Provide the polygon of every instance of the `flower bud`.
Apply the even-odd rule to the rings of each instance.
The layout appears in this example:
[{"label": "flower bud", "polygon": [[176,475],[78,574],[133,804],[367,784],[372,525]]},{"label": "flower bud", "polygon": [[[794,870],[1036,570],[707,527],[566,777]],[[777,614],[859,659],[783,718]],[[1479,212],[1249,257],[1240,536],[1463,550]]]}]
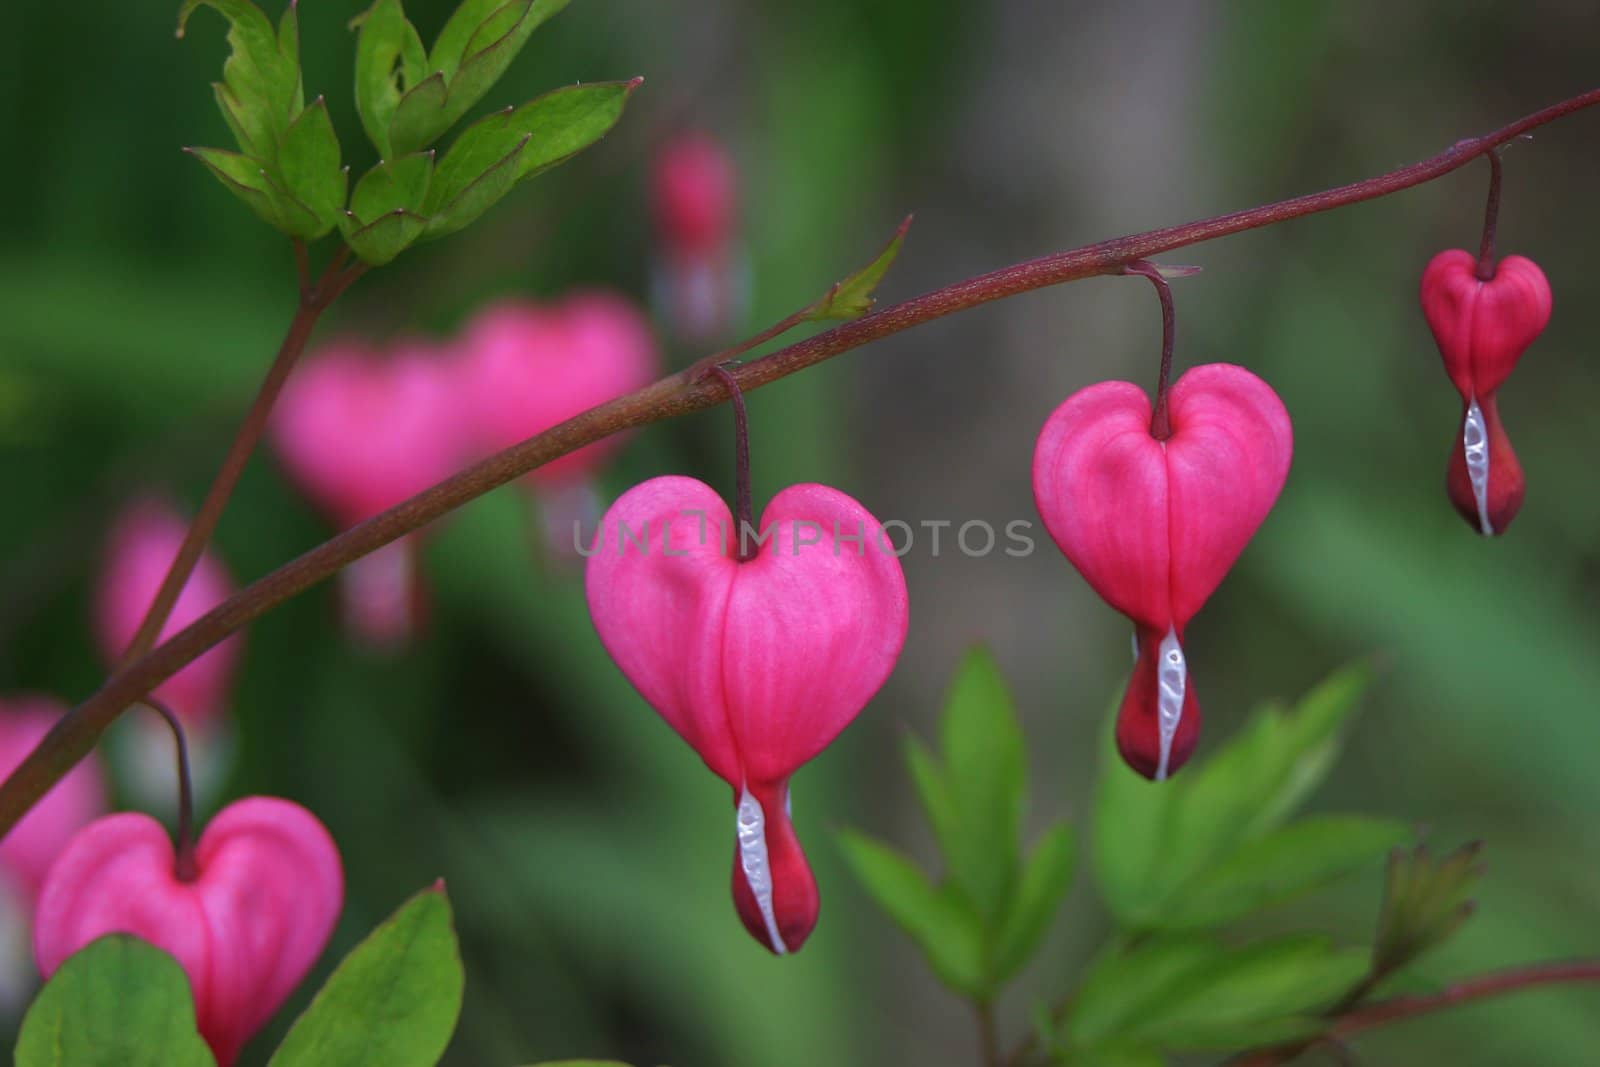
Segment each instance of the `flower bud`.
[{"label": "flower bud", "polygon": [[1162,441],[1151,434],[1152,407],[1143,390],[1128,382],[1100,382],[1069,397],[1048,419],[1037,442],[1033,471],[1035,499],[1045,525],[1058,546],[1100,596],[1135,623],[1138,658],[1119,712],[1116,735],[1124,759],[1139,773],[1158,780],[1177,770],[1192,752],[1199,728],[1199,711],[1182,642],[1186,626],[1222,580],[1274,504],[1286,478],[1292,454],[1292,430],[1286,409],[1271,388],[1248,370],[1227,363],[1194,367],[1170,388],[1168,410],[1170,435]]},{"label": "flower bud", "polygon": [[789,778],[846,728],[887,679],[904,643],[909,617],[904,576],[876,520],[850,497],[821,485],[794,485],[775,496],[746,543],[762,540],[752,559],[740,561],[735,521],[719,495],[703,483],[684,477],[660,477],[636,486],[616,501],[603,519],[585,575],[589,607],[601,643],[639,693],[733,790],[735,813],[734,904],[745,926],[769,950],[780,955],[798,950],[817,922],[818,890],[789,818]]},{"label": "flower bud", "polygon": [[252,796],[220,811],[200,838],[195,854],[197,875],[191,882],[178,879],[173,844],[160,824],[144,814],[124,813],[101,818],[76,834],[51,869],[40,896],[34,932],[35,956],[41,972],[47,979],[69,956],[104,934],[133,934],[173,955],[189,977],[199,1030],[223,1067],[227,1067],[300,982],[323,950],[343,905],[343,874],[337,847],[321,823],[308,811],[284,799]]},{"label": "flower bud", "polygon": [[1463,417],[1447,470],[1447,493],[1461,516],[1486,536],[1502,534],[1519,510],[1525,494],[1524,476],[1499,417],[1496,394],[1526,349],[1548,324],[1553,299],[1547,278],[1536,264],[1521,256],[1507,256],[1496,265],[1492,278],[1479,279],[1477,258],[1460,249],[1438,253],[1424,269],[1420,290],[1421,304],[1447,372],[1462,399]]}]

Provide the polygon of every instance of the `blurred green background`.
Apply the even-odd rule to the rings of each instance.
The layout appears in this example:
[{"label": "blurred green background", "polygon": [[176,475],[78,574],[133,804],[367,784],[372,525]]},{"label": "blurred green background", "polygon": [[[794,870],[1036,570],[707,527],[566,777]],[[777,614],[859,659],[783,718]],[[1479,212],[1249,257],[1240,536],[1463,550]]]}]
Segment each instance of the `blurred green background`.
[{"label": "blurred green background", "polygon": [[[796,782],[796,818],[824,888],[824,921],[802,955],[775,961],[743,933],[729,903],[730,798],[611,668],[588,623],[578,568],[544,554],[522,493],[506,490],[441,523],[428,543],[431,631],[397,660],[363,655],[336,628],[330,586],[296,600],[253,626],[235,703],[241,757],[228,793],[277,792],[313,807],[343,846],[350,892],[330,961],[416,888],[443,874],[455,900],[469,976],[466,1012],[447,1063],[498,1065],[587,1054],[682,1066],[977,1062],[969,1018],[847,878],[829,828],[853,824],[931,856],[897,755],[905,730],[927,732],[959,650],[986,640],[1014,682],[1031,745],[1035,823],[1088,808],[1099,716],[1127,667],[1127,631],[1043,538],[1030,558],[970,558],[922,540],[905,560],[914,618],[899,671],[854,728]],[[449,330],[490,297],[604,283],[644,299],[651,250],[643,181],[651,151],[685,122],[721,136],[739,158],[754,297],[746,328],[778,319],[867,258],[906,211],[918,220],[882,295],[891,300],[1032,255],[1345,182],[1408,162],[1596,83],[1590,4],[1076,3],[958,0],[661,3],[581,0],[538,35],[487,104],[505,105],[573,80],[646,76],[621,129],[597,149],[514,195],[479,225],[361,281],[331,325],[375,336]],[[1179,366],[1220,359],[1246,363],[1277,387],[1296,419],[1297,462],[1279,507],[1188,636],[1213,745],[1260,699],[1294,696],[1349,657],[1378,649],[1388,670],[1318,806],[1416,819],[1441,847],[1482,836],[1491,862],[1478,918],[1430,967],[1439,973],[1600,951],[1600,778],[1600,496],[1596,489],[1591,249],[1600,113],[1552,126],[1509,154],[1501,250],[1535,256],[1556,290],[1554,321],[1502,394],[1502,409],[1528,475],[1528,503],[1508,538],[1483,543],[1449,509],[1441,484],[1459,410],[1415,303],[1416,279],[1433,251],[1476,244],[1486,167],[1390,199],[1171,254],[1206,271],[1178,284]],[[104,531],[123,500],[154,487],[196,503],[291,312],[293,268],[287,244],[228,197],[178,146],[228,141],[208,88],[224,55],[220,20],[203,13],[182,45],[172,40],[175,2],[11,0],[0,39],[0,501],[0,688],[83,698],[102,676],[88,633],[88,597]],[[856,352],[751,397],[757,498],[799,479],[835,483],[885,520],[1035,519],[1028,477],[1034,433],[1061,397],[1106,376],[1153,380],[1160,322],[1144,282],[1099,278],[970,312]],[[1567,989],[1477,1006],[1363,1039],[1372,1062],[1589,1064],[1600,1041],[1596,993]],[[259,576],[330,532],[266,456],[253,463],[218,535],[218,551],[242,581]],[[683,471],[731,489],[728,414],[722,409],[641,432],[603,481],[607,497],[653,474]],[[349,94],[355,0],[302,4],[307,93],[327,93],[350,163],[369,162]],[[1044,954],[1000,1014],[1009,1035],[1023,1032],[1031,997],[1058,992],[1100,942],[1106,922],[1082,874]],[[1379,871],[1272,916],[1274,927],[1324,926],[1352,943],[1369,936],[1380,889]],[[410,0],[406,7],[428,38],[446,17],[445,0]]]}]

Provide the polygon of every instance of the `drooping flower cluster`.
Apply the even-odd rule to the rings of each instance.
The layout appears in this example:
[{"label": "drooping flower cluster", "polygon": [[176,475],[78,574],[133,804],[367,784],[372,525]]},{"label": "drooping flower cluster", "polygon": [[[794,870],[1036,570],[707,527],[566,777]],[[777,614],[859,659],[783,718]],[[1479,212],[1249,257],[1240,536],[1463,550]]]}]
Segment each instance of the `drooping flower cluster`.
[{"label": "drooping flower cluster", "polygon": [[[406,340],[385,354],[366,344],[347,340],[331,344],[308,360],[286,387],[275,412],[272,432],[286,471],[337,525],[348,528],[402,502],[471,462],[540,432],[612,396],[647,384],[660,362],[646,321],[628,302],[610,293],[584,291],[551,306],[512,300],[483,309],[456,339],[442,345]],[[343,573],[342,601],[346,620],[361,638],[382,648],[404,641],[414,629],[422,600],[418,574],[418,537],[413,534],[358,562]],[[579,488],[616,445],[610,443],[576,453],[536,475],[549,500],[561,501],[561,490]]]}]

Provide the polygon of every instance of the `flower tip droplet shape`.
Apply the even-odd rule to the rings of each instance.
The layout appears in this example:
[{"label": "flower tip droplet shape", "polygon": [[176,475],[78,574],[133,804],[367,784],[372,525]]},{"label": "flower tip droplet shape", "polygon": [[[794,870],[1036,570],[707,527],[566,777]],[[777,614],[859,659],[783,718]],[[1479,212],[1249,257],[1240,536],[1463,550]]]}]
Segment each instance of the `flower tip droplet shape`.
[{"label": "flower tip droplet shape", "polygon": [[1552,292],[1542,269],[1523,256],[1509,256],[1499,261],[1491,279],[1479,279],[1476,258],[1462,249],[1439,252],[1424,269],[1420,290],[1421,304],[1447,373],[1462,399],[1463,413],[1447,470],[1446,491],[1457,510],[1469,524],[1486,536],[1502,534],[1518,513],[1525,495],[1525,478],[1499,416],[1496,394],[1528,347],[1546,327],[1552,310]]},{"label": "flower tip droplet shape", "polygon": [[788,780],[798,768],[822,751],[856,716],[891,673],[904,642],[909,616],[904,576],[875,519],[855,501],[830,487],[795,485],[774,496],[759,523],[762,542],[752,560],[739,561],[735,521],[720,495],[693,478],[662,476],[632,488],[614,503],[603,519],[587,565],[586,582],[591,616],[604,647],[640,694],[734,791],[736,845],[733,878],[736,908],[755,937],[778,954],[796,950],[815,925],[818,903],[815,883],[790,822]]},{"label": "flower tip droplet shape", "polygon": [[1292,430],[1287,411],[1271,388],[1249,370],[1225,363],[1192,368],[1172,386],[1168,398],[1170,437],[1160,441],[1150,433],[1152,406],[1145,392],[1129,382],[1102,382],[1073,394],[1049,417],[1037,441],[1033,471],[1035,501],[1052,539],[1101,597],[1136,623],[1139,657],[1118,717],[1117,740],[1124,757],[1140,773],[1157,779],[1177,770],[1193,751],[1201,717],[1182,644],[1186,625],[1220,583],[1275,502],[1286,479],[1292,455]]},{"label": "flower tip droplet shape", "polygon": [[53,865],[41,894],[34,929],[35,957],[46,979],[70,956],[102,935],[118,932],[136,935],[173,955],[189,976],[199,1030],[223,1067],[232,1063],[245,1043],[263,1026],[320,956],[342,908],[343,878],[338,850],[322,824],[304,808],[282,799],[255,796],[230,804],[211,821],[196,847],[197,877],[187,883],[176,878],[174,848],[165,830],[146,814],[124,813],[98,819],[76,835]]}]

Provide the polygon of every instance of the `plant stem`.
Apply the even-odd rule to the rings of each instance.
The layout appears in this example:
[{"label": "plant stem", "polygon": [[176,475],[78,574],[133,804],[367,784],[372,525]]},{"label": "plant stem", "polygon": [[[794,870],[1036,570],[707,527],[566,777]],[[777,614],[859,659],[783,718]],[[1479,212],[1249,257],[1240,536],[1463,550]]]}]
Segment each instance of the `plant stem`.
[{"label": "plant stem", "polygon": [[1151,436],[1160,441],[1165,441],[1172,435],[1168,415],[1168,391],[1173,361],[1175,338],[1175,309],[1170,287],[1158,266],[1146,260],[1140,260],[1123,266],[1123,274],[1142,276],[1150,280],[1156,290],[1162,311],[1163,333],[1161,357],[1157,387],[1150,428]]},{"label": "plant stem", "polygon": [[176,772],[178,785],[177,841],[174,875],[181,882],[193,882],[199,874],[195,858],[193,832],[193,790],[186,734],[178,717],[164,704],[147,696],[138,702],[161,716],[171,730],[175,745]]},{"label": "plant stem", "polygon": [[974,1001],[973,1005],[979,1032],[983,1067],[1001,1067],[1002,1061],[992,1003],[988,1001]]},{"label": "plant stem", "polygon": [[[1355,1009],[1337,1018],[1328,1033],[1328,1038],[1343,1039],[1394,1022],[1413,1018],[1482,999],[1555,985],[1600,982],[1600,959],[1593,959],[1532,965],[1485,974],[1458,982],[1437,993],[1388,999]],[[1232,1061],[1235,1067],[1268,1067],[1287,1062],[1305,1049],[1304,1045],[1276,1049],[1267,1049],[1247,1054]]]},{"label": "plant stem", "polygon": [[[748,424],[748,418],[744,397],[736,378],[728,367],[719,364],[710,367],[710,373],[724,382],[733,408],[735,429],[736,509],[738,557],[739,562],[748,562],[756,556],[756,548],[749,544],[747,533],[754,532]],[[755,543],[761,543],[758,535]]]},{"label": "plant stem", "polygon": [[1485,216],[1476,275],[1479,280],[1488,281],[1494,279],[1496,268],[1495,248],[1502,184],[1502,170],[1501,151],[1498,147],[1485,154],[1491,169],[1490,182],[1486,201]]},{"label": "plant stem", "polygon": [[150,651],[212,536],[247,463],[259,441],[280,391],[301,355],[322,313],[362,271],[342,272],[347,253],[335,257],[320,282],[310,283],[304,243],[295,241],[295,254],[301,281],[299,302],[287,333],[198,510],[160,587],[118,665],[124,667]]},{"label": "plant stem", "polygon": [[[125,708],[201,654],[271,608],[336,573],[341,568],[478,497],[572,451],[619,432],[712,407],[726,397],[726,387],[690,369],[608,401],[462,471],[401,504],[339,534],[240,591],[157,648],[114,673],[98,691],[58,722],[0,787],[0,835],[9,830],[40,796],[91,751],[102,732]],[[1429,159],[1363,181],[1259,207],[1076,248],[961,281],[835,327],[740,366],[730,372],[744,391],[760,388],[850,350],[940,317],[1032,290],[1120,270],[1127,264],[1174,249],[1385,196],[1436,179],[1530,130],[1600,102],[1598,88],[1539,110],[1487,135],[1461,141]]]}]

